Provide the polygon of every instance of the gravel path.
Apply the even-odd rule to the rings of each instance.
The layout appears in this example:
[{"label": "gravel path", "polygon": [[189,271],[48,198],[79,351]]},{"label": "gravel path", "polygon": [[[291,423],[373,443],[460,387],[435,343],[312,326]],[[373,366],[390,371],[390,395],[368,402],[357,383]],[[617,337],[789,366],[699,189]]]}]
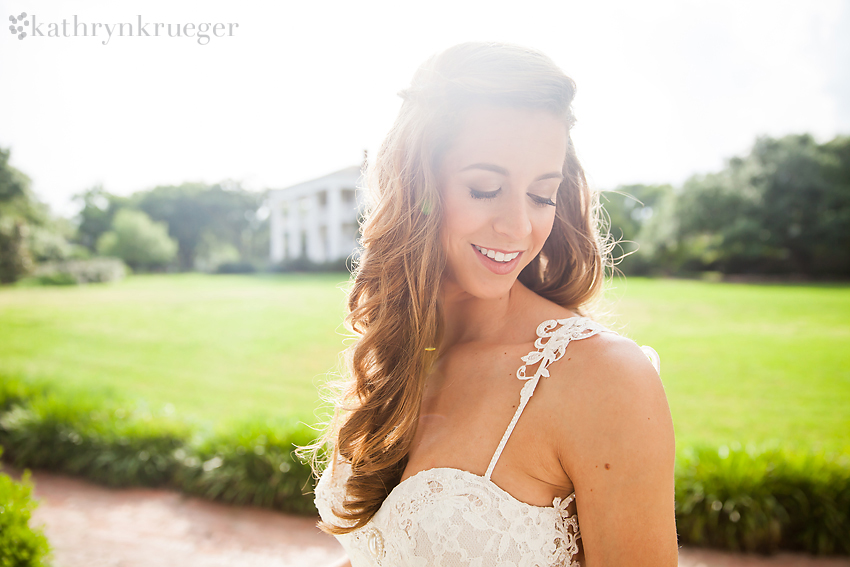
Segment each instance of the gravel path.
[{"label": "gravel path", "polygon": [[[73,478],[37,471],[32,476],[39,505],[34,513],[32,525],[42,525],[53,548],[55,567],[320,567],[330,564],[343,553],[336,540],[315,528],[315,519],[292,516],[255,508],[223,505],[169,491],[156,489],[109,489]],[[782,554],[768,558],[696,549],[681,549],[679,567],[850,567],[850,560],[844,558],[816,559],[805,555]],[[0,469],[19,479],[19,472],[4,464]]]}]

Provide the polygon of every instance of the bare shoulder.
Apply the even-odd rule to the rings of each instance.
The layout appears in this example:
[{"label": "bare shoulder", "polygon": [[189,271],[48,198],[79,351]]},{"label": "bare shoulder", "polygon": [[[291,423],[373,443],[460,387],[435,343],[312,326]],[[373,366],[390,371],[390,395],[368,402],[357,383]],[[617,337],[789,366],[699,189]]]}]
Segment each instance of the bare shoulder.
[{"label": "bare shoulder", "polygon": [[646,353],[635,341],[612,332],[602,331],[588,338],[573,339],[568,346],[567,364],[553,364],[551,368],[553,373],[564,376],[573,387],[588,387],[590,392],[599,392],[608,389],[616,390],[627,389],[630,395],[647,390],[663,395],[663,387],[658,373]]},{"label": "bare shoulder", "polygon": [[618,450],[638,441],[648,449],[652,445],[659,451],[672,455],[674,442],[670,411],[661,378],[645,352],[632,340],[613,333],[601,332],[589,338],[571,341],[562,359],[550,365],[549,399],[566,411],[560,413],[559,430],[563,432],[563,448],[572,456],[566,459],[575,471],[566,471],[570,474],[589,464],[585,459],[593,461],[608,450]]},{"label": "bare shoulder", "polygon": [[[572,341],[561,359],[551,365],[547,384],[550,395],[544,397],[548,415],[553,416],[554,426],[553,435],[562,467],[574,485],[588,563],[627,565],[676,565],[676,536],[674,506],[674,472],[675,446],[672,419],[661,379],[647,356],[634,341],[611,333],[600,333],[591,337]],[[641,538],[634,537],[637,525],[641,526]]]}]

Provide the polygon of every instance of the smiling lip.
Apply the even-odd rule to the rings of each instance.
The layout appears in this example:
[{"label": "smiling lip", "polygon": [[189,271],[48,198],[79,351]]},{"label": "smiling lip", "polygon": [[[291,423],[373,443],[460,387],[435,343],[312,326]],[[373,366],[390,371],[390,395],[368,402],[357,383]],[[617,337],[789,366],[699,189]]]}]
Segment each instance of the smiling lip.
[{"label": "smiling lip", "polygon": [[523,251],[503,251],[484,247],[484,248],[505,254],[517,253],[517,257],[508,262],[498,262],[484,255],[475,248],[475,245],[472,245],[474,254],[477,256],[484,266],[494,273],[500,275],[505,275],[511,273],[516,267],[523,255]]}]

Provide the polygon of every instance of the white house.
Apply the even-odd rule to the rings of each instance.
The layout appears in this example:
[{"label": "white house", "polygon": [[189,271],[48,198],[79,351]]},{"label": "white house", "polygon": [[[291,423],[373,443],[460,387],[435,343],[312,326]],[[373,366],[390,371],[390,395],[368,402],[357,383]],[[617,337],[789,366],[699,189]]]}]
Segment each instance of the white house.
[{"label": "white house", "polygon": [[361,166],[352,166],[321,177],[282,189],[270,190],[268,200],[270,211],[270,259],[272,263],[306,258],[315,263],[325,263],[345,259],[355,250],[358,233],[358,215],[364,204],[363,190],[358,189],[361,185]]}]

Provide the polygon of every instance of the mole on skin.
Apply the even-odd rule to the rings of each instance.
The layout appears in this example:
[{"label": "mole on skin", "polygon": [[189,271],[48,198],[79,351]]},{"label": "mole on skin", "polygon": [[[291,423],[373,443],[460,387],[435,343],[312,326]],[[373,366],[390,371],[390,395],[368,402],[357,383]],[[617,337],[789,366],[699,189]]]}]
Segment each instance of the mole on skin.
[{"label": "mole on skin", "polygon": [[610,465],[609,463],[605,463],[605,469],[608,470],[610,469]]}]

